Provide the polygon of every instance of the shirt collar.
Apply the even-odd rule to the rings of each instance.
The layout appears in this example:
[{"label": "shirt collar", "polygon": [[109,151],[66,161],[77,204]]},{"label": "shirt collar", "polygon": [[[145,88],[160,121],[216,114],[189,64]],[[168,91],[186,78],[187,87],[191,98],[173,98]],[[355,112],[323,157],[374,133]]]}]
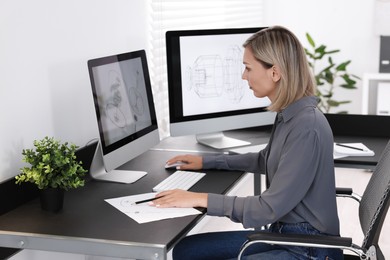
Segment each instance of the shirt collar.
[{"label": "shirt collar", "polygon": [[278,113],[278,120],[279,122],[283,120],[285,122],[286,122],[292,118],[305,107],[317,107],[317,105],[319,101],[318,97],[314,96],[306,96],[294,102]]}]

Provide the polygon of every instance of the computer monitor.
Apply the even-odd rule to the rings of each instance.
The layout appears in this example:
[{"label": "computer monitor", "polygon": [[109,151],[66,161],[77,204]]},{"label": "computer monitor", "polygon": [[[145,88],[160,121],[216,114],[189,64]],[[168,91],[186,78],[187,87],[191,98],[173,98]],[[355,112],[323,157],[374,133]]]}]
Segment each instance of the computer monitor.
[{"label": "computer monitor", "polygon": [[222,131],[273,124],[275,114],[265,109],[270,103],[268,98],[259,99],[254,96],[246,81],[242,80],[243,64],[243,43],[254,33],[264,28],[238,28],[234,29],[217,29],[201,30],[167,31],[166,36],[167,62],[170,120],[170,136],[195,135],[198,142],[218,149],[246,145],[251,143],[226,137]]},{"label": "computer monitor", "polygon": [[144,50],[137,51],[88,60],[88,67],[99,132],[99,141],[91,167],[90,172],[93,179],[127,183],[132,183],[146,174],[146,172],[138,170],[131,171],[117,170],[118,167],[129,161],[159,143],[160,140],[158,130],[146,55]]}]

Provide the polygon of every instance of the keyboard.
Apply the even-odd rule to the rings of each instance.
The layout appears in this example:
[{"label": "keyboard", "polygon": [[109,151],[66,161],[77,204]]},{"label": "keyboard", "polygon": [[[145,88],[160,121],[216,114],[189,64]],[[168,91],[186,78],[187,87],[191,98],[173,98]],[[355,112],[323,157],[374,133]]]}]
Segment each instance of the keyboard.
[{"label": "keyboard", "polygon": [[206,175],[205,173],[189,171],[183,171],[177,170],[179,171],[176,171],[153,188],[154,193],[155,192],[160,192],[165,190],[180,189],[187,190],[189,189],[202,178]]}]

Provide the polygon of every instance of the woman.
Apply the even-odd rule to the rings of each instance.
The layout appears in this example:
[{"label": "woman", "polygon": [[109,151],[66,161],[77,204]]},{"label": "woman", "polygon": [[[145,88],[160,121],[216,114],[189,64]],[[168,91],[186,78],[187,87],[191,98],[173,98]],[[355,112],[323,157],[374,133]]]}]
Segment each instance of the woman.
[{"label": "woman", "polygon": [[[244,61],[245,69],[242,76],[247,81],[255,96],[259,98],[267,97],[272,101],[268,109],[277,112],[273,132],[266,148],[258,153],[251,153],[240,155],[197,156],[183,155],[172,158],[167,162],[182,161],[187,163],[179,168],[183,170],[190,169],[194,170],[213,168],[231,170],[240,170],[256,173],[266,174],[267,188],[260,196],[237,197],[214,194],[196,193],[180,190],[163,191],[155,196],[159,197],[152,203],[158,207],[205,207],[209,216],[226,216],[236,222],[241,222],[245,228],[258,228],[271,224],[264,232],[304,234],[319,234],[333,236],[339,236],[339,223],[336,204],[333,153],[333,135],[325,116],[316,108],[317,100],[315,96],[315,82],[309,68],[304,50],[296,36],[283,27],[275,26],[257,32],[244,43]],[[201,234],[186,237],[174,248],[173,255],[174,259],[228,259],[237,257],[240,248],[252,230],[220,232]],[[341,250],[258,244],[247,249],[247,259],[342,259]]]}]

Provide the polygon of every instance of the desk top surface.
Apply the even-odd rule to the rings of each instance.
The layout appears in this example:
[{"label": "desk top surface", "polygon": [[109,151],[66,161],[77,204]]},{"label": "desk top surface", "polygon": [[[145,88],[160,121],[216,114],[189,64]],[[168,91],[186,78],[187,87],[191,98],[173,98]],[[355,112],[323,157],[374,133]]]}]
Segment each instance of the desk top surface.
[{"label": "desk top surface", "polygon": [[[390,138],[384,137],[362,136],[351,136],[335,135],[334,138],[335,142],[346,143],[363,143],[375,152],[375,156],[349,156],[335,160],[336,166],[354,167],[355,168],[360,166],[364,168],[368,167],[372,167],[376,165],[389,139]],[[159,149],[176,150],[184,152],[189,151],[201,151],[205,153],[227,153],[230,149],[225,149],[217,150],[213,148],[204,146],[204,145],[197,143],[195,136],[181,136],[183,137],[166,138],[155,148]],[[262,127],[261,129],[257,128],[243,129],[223,132],[226,136],[239,139],[250,142],[253,145],[268,143],[271,131],[271,127]]]},{"label": "desk top surface", "polygon": [[[164,169],[165,161],[178,152],[156,151],[151,150],[121,167],[123,169],[148,171],[147,175],[133,184],[124,184],[93,181],[88,182],[84,187],[66,192],[63,210],[58,214],[41,211],[38,198],[1,216],[0,227],[1,232],[12,232],[65,237],[72,237],[78,239],[89,239],[128,243],[153,244],[170,249],[178,239],[186,234],[200,219],[202,215],[190,216],[147,223],[139,224],[106,202],[105,199],[138,194],[152,191],[152,187],[167,177],[176,170]],[[241,177],[244,172],[233,171],[229,172],[213,170],[214,171],[202,171],[208,174],[190,189],[192,191],[225,194]],[[220,178],[223,173],[225,178]]]},{"label": "desk top surface", "polygon": [[[55,238],[63,239],[76,240],[100,241],[104,244],[120,244],[129,249],[131,244],[137,247],[154,246],[161,248],[165,253],[201,219],[203,215],[190,216],[147,223],[139,224],[106,202],[105,199],[138,194],[152,191],[152,187],[167,177],[175,170],[164,168],[165,161],[175,155],[186,153],[208,154],[215,153],[227,153],[228,149],[218,150],[198,144],[194,136],[166,138],[152,150],[145,153],[121,167],[123,169],[147,171],[147,175],[133,184],[122,184],[94,181],[87,182],[84,187],[66,192],[64,208],[60,213],[56,214],[43,211],[40,208],[38,198],[0,216],[0,236],[3,246],[19,248],[11,238],[8,244],[1,239],[14,235],[31,238],[47,236],[51,239],[40,243],[44,244]],[[207,175],[191,188],[192,191],[224,194],[238,182],[242,176],[243,172],[233,171],[229,172],[214,170],[206,170]],[[335,136],[335,142],[361,142],[376,152],[374,157],[348,157],[336,160],[336,164],[357,167],[364,165],[374,166],[377,162],[389,139],[380,137]],[[271,128],[258,128],[224,132],[227,136],[244,140],[250,141],[253,145],[267,143],[269,139]],[[71,245],[75,247],[67,252],[96,252],[96,247],[88,251],[83,248],[77,249],[77,245]],[[50,250],[49,246],[38,247],[34,244],[23,248]],[[105,255],[121,257],[126,255],[110,252]],[[223,173],[225,178],[220,178]],[[106,252],[100,252],[103,256]]]}]

